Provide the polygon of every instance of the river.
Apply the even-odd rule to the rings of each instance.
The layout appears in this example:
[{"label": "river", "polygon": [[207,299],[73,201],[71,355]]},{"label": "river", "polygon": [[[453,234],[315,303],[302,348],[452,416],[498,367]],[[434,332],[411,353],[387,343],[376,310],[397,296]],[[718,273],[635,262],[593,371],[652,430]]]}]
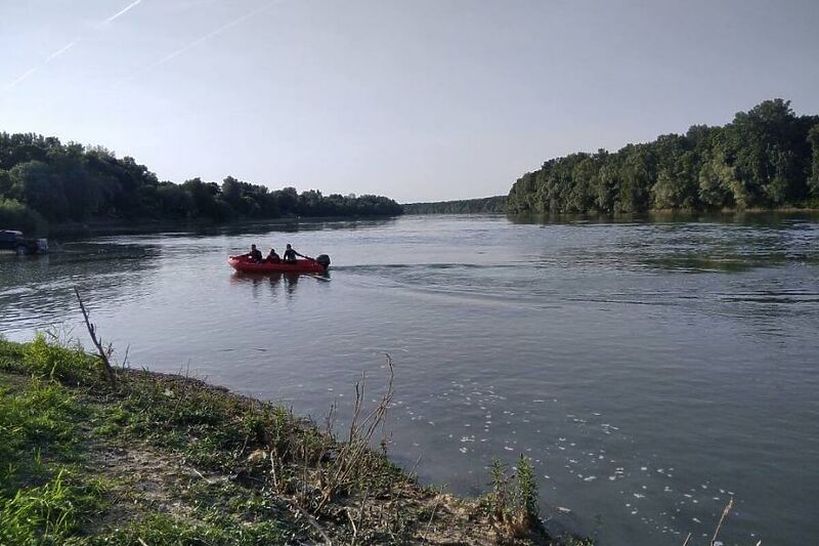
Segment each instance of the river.
[{"label": "river", "polygon": [[[730,496],[737,502],[721,533],[727,544],[810,544],[819,536],[819,216],[785,214],[604,223],[580,219],[540,223],[514,222],[499,216],[411,216],[385,221],[330,222],[102,238],[64,243],[61,251],[44,257],[0,256],[0,332],[11,340],[28,340],[38,328],[87,341],[72,289],[82,291],[101,334],[132,367],[189,374],[257,397],[278,400],[320,420],[335,400],[344,414],[361,373],[366,370],[372,398],[386,380],[385,353],[395,362],[395,404],[388,418],[392,458],[407,468],[416,467],[422,481],[443,483],[453,492],[475,494],[487,491],[487,466],[494,456],[512,464],[521,453],[534,459],[546,519],[598,538],[603,545],[679,545],[689,531],[704,545]],[[251,242],[281,251],[287,241],[306,254],[328,253],[333,261],[329,278],[246,277],[233,273],[224,260],[229,254],[244,252]]]}]

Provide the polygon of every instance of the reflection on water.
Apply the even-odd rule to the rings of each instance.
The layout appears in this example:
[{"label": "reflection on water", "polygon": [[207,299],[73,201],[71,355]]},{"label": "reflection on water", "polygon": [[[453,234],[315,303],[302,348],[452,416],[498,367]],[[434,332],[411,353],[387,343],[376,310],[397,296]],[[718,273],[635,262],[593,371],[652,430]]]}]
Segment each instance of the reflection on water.
[{"label": "reflection on water", "polygon": [[304,220],[296,218],[279,220],[272,222],[267,222],[232,224],[217,226],[201,227],[192,232],[188,231],[176,234],[181,237],[186,237],[192,233],[202,236],[235,236],[242,235],[246,236],[285,233],[291,233],[332,230],[342,230],[346,231],[387,227],[395,224],[396,219],[391,218],[317,220]]},{"label": "reflection on water", "polygon": [[[522,452],[534,460],[547,516],[555,523],[598,534],[603,544],[678,545],[689,531],[704,543],[729,496],[737,498],[737,508],[722,532],[726,543],[810,543],[819,532],[814,508],[819,501],[819,477],[812,470],[819,459],[819,336],[819,226],[815,215],[750,215],[726,217],[558,218],[545,223],[491,216],[411,217],[379,222],[351,221],[227,227],[203,232],[114,237],[64,244],[64,251],[40,259],[0,255],[0,332],[14,339],[27,339],[35,329],[61,323],[69,329],[81,320],[70,289],[76,285],[83,292],[103,336],[121,348],[130,345],[130,362],[161,371],[186,370],[253,395],[281,400],[298,411],[321,417],[333,401],[344,411],[362,369],[372,378],[383,377],[383,353],[391,354],[396,365],[396,396],[391,418],[394,459],[410,467],[421,457],[420,476],[469,494],[486,491],[487,466],[495,456],[512,463]],[[330,254],[332,277],[238,274],[226,266],[226,256],[244,251],[252,243],[279,248],[288,242],[309,255]]]},{"label": "reflection on water", "polygon": [[269,295],[276,297],[282,290],[289,297],[294,296],[299,281],[308,282],[313,279],[317,282],[330,282],[330,273],[318,274],[293,273],[291,272],[283,273],[279,272],[267,273],[253,273],[236,271],[231,275],[230,282],[234,285],[251,285],[254,299],[260,296],[260,287],[267,287]]},{"label": "reflection on water", "polygon": [[44,256],[32,256],[20,257],[0,254],[0,309],[4,315],[0,325],[23,325],[32,312],[41,318],[40,327],[76,304],[72,289],[76,287],[83,293],[97,291],[105,296],[108,305],[114,305],[150,294],[152,287],[152,278],[149,272],[159,267],[163,250],[158,246],[131,244],[101,244],[71,244],[66,250]]}]

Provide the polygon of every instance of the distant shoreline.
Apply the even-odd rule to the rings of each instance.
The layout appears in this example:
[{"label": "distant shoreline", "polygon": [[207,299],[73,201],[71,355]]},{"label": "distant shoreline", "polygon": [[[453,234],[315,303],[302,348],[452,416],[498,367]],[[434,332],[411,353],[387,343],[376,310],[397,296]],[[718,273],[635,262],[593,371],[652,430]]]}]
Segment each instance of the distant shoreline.
[{"label": "distant shoreline", "polygon": [[[615,218],[654,215],[727,215],[777,213],[819,212],[819,206],[813,202],[802,205],[790,205],[772,208],[760,207],[736,208],[704,208],[698,209],[676,208],[667,208],[649,209],[642,211],[625,212],[621,211],[613,212],[588,211],[584,212],[510,212],[505,210],[506,196],[492,196],[483,198],[459,200],[406,203],[402,204],[405,215],[462,214],[504,214],[510,217],[540,217],[544,218],[577,217]],[[503,204],[503,209],[497,206]]]},{"label": "distant shoreline", "polygon": [[489,197],[469,199],[445,201],[421,202],[401,204],[405,214],[410,215],[435,214],[506,213],[506,195],[499,195]]},{"label": "distant shoreline", "polygon": [[[148,234],[175,231],[193,231],[228,230],[232,229],[295,226],[302,224],[325,222],[387,222],[395,220],[402,215],[359,216],[300,217],[292,216],[267,219],[237,220],[222,222],[204,220],[186,221],[173,220],[135,221],[119,220],[63,223],[50,226],[48,232],[50,238],[61,240],[81,239],[89,237]],[[446,210],[445,205],[484,201],[491,198],[470,200],[405,204],[405,216],[470,214],[477,215],[502,215],[514,220],[549,220],[586,218],[604,221],[614,221],[626,219],[650,219],[654,217],[707,217],[776,214],[819,213],[819,208],[791,206],[771,209],[763,208],[704,210],[672,209],[660,209],[629,213],[601,213],[597,212],[577,213],[513,213],[491,210]],[[435,210],[415,211],[407,206],[431,205],[438,206]]]},{"label": "distant shoreline", "polygon": [[243,228],[250,228],[268,226],[281,226],[321,222],[389,221],[399,217],[394,215],[372,215],[368,216],[350,216],[306,217],[292,216],[267,219],[256,219],[236,220],[225,222],[219,222],[207,220],[184,221],[174,220],[162,220],[150,221],[142,220],[131,222],[126,220],[94,221],[81,223],[76,222],[57,224],[49,227],[49,236],[69,239],[99,236],[132,235],[159,233],[169,231],[194,231],[218,229]]}]

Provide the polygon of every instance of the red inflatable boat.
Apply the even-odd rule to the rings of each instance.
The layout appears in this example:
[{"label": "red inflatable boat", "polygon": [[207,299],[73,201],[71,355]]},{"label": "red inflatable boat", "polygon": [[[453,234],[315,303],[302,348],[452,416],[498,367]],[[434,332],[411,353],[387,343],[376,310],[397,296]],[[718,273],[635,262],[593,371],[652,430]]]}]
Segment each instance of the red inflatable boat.
[{"label": "red inflatable boat", "polygon": [[329,259],[324,254],[315,259],[299,259],[294,263],[280,262],[276,263],[264,262],[255,262],[244,256],[231,256],[228,260],[228,264],[238,271],[250,273],[325,273],[329,265]]}]

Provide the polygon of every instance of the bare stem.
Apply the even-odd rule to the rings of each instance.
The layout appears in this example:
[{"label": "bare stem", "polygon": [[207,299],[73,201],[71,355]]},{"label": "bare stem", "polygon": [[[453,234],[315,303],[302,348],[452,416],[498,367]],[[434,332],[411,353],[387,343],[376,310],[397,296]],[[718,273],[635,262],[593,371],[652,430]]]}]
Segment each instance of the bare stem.
[{"label": "bare stem", "polygon": [[96,334],[96,326],[90,322],[89,315],[84,305],[83,301],[77,288],[75,286],[74,291],[80,307],[88,331],[92,341],[97,350],[103,369],[105,377],[108,383],[112,385],[115,383],[115,379],[112,367],[110,363],[109,357],[112,351],[110,344],[107,349],[103,347],[101,340]]},{"label": "bare stem", "polygon": [[711,546],[717,541],[718,534],[725,519],[728,514],[733,506],[733,498],[730,498],[729,502],[725,507],[723,511],[715,531],[711,540]]}]

